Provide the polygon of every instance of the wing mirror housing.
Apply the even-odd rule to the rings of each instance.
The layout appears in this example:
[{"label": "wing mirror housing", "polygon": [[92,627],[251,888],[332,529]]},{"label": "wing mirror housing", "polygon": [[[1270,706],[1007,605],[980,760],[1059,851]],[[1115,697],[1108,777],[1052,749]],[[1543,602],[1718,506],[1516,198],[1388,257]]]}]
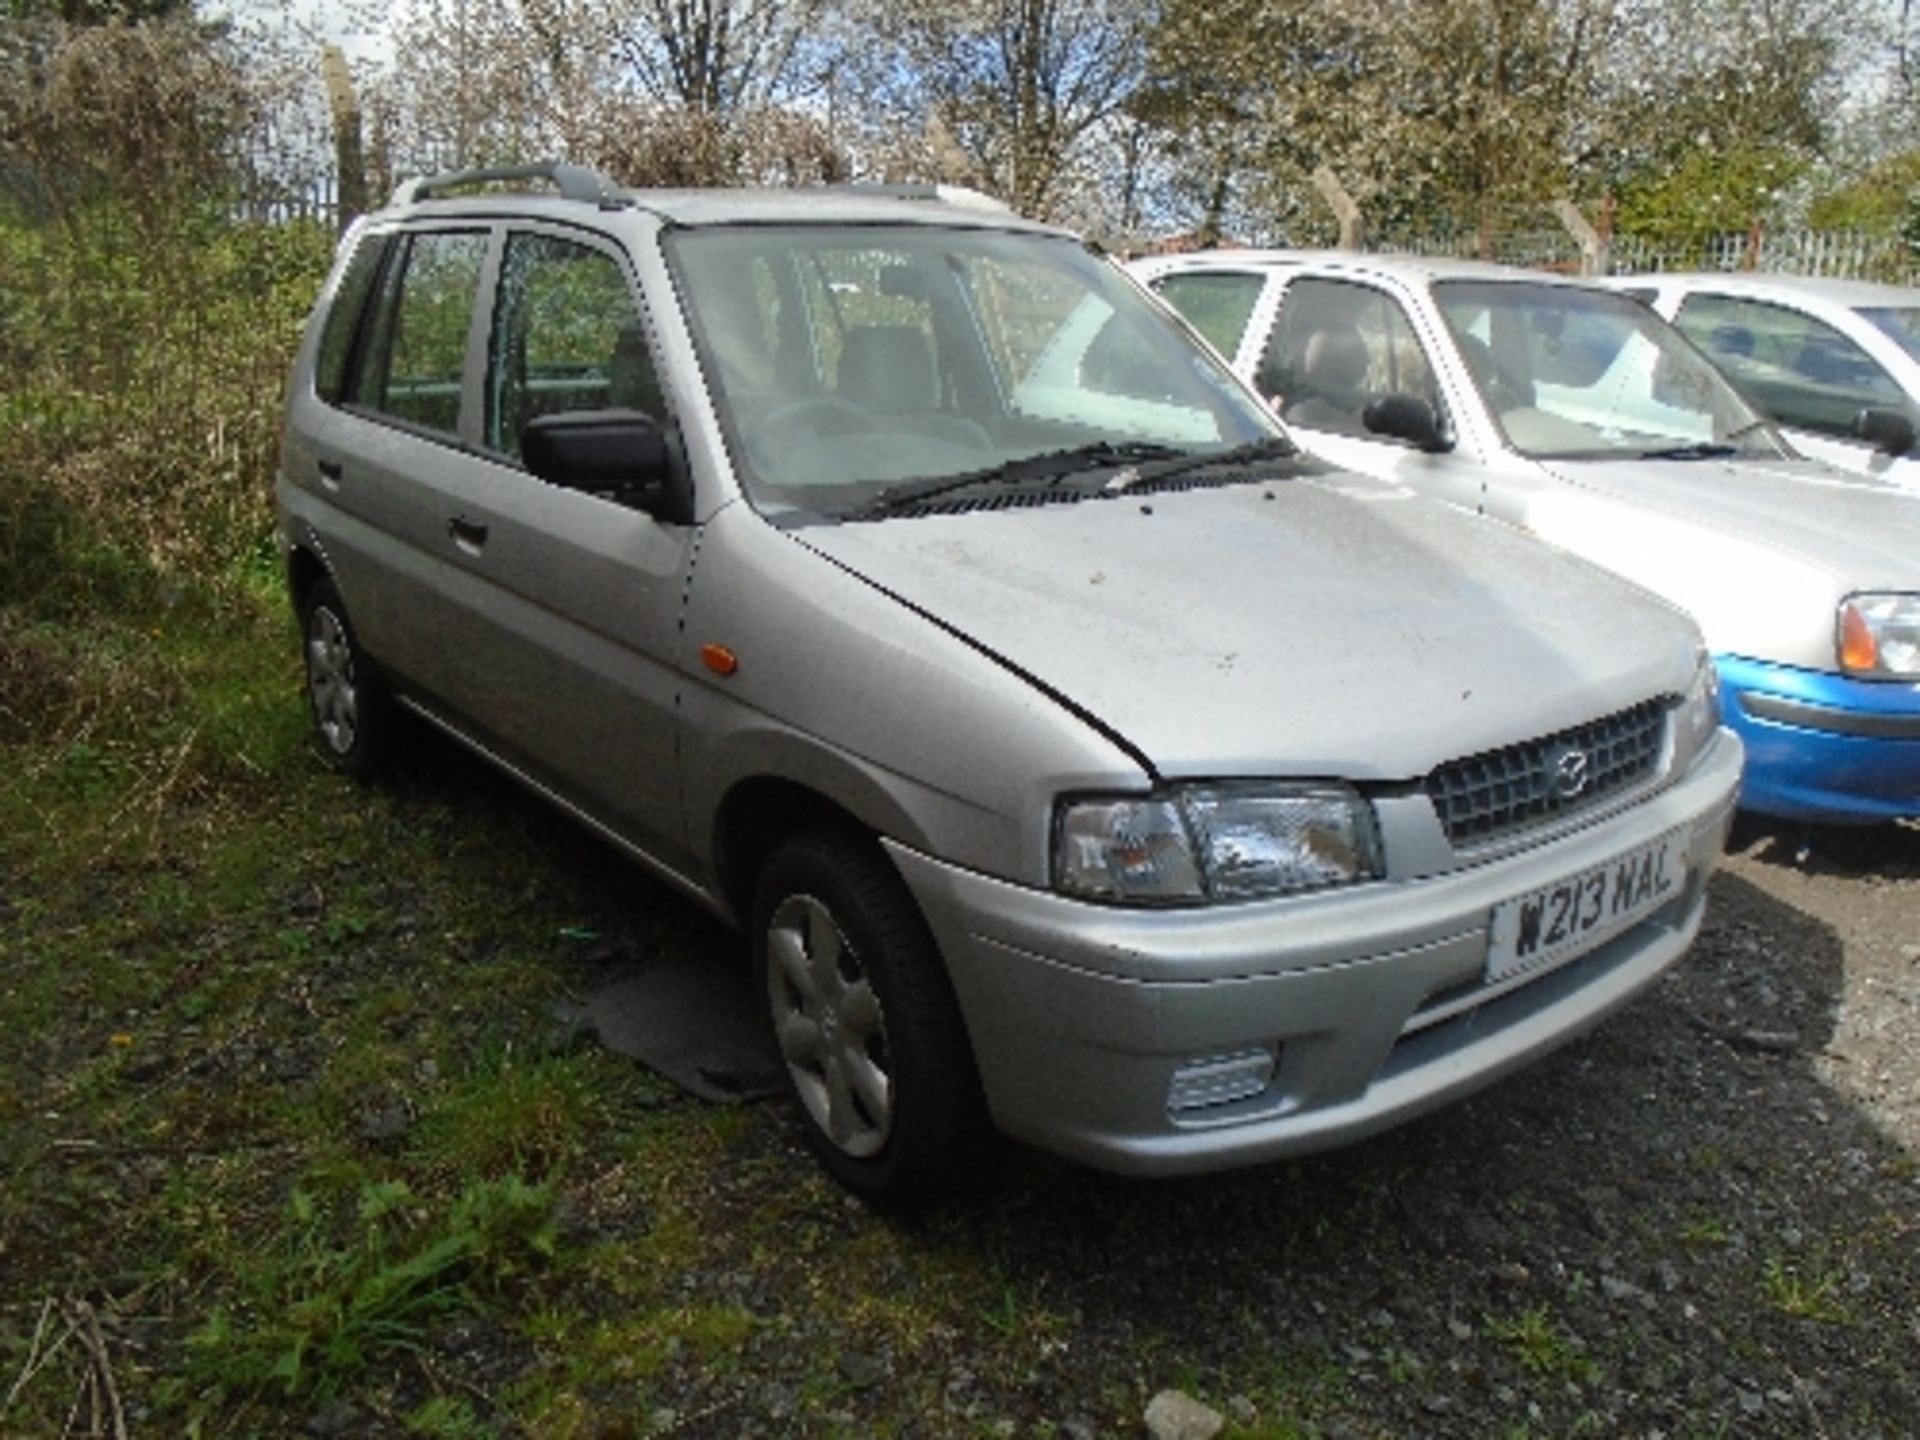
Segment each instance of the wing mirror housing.
[{"label": "wing mirror housing", "polygon": [[1914,423],[1905,413],[1893,409],[1870,407],[1861,410],[1854,419],[1852,430],[1855,437],[1867,442],[1878,452],[1893,456],[1903,456],[1913,450],[1917,437]]},{"label": "wing mirror housing", "polygon": [[648,513],[663,522],[688,523],[692,517],[692,496],[687,469],[670,432],[645,413],[631,409],[555,412],[532,419],[521,431],[521,458],[529,472],[547,483],[604,497]]},{"label": "wing mirror housing", "polygon": [[1425,399],[1411,394],[1397,392],[1379,396],[1368,403],[1362,414],[1362,423],[1368,432],[1404,441],[1422,451],[1437,453],[1452,450],[1454,439],[1440,421],[1433,408]]}]

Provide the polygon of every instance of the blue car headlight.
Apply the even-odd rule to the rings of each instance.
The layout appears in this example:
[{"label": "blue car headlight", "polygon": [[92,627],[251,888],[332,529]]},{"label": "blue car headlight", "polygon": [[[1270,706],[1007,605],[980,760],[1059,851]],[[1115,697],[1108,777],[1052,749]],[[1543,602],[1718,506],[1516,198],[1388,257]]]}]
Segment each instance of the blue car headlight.
[{"label": "blue car headlight", "polygon": [[1920,676],[1920,595],[1901,593],[1861,593],[1848,597],[1840,606],[1837,624],[1837,647],[1840,670],[1851,677],[1872,679],[1911,679]]}]

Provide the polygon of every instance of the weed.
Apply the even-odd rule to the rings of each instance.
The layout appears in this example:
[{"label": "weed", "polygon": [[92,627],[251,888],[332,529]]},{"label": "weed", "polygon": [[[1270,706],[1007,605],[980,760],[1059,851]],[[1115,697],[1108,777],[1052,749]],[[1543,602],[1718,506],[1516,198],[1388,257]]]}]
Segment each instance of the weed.
[{"label": "weed", "polygon": [[1828,1271],[1807,1276],[1778,1253],[1768,1257],[1763,1271],[1762,1287],[1768,1303],[1787,1315],[1834,1324],[1849,1323],[1851,1316],[1835,1297],[1842,1278],[1838,1272]]},{"label": "weed", "polygon": [[1021,1327],[1020,1303],[1014,1286],[1004,1282],[994,1303],[980,1311],[980,1318],[996,1333],[1004,1339],[1013,1339]]},{"label": "weed", "polygon": [[468,1306],[529,1263],[553,1255],[552,1195],[511,1175],[502,1180],[471,1182],[442,1214],[423,1204],[402,1180],[363,1183],[344,1239],[335,1238],[332,1216],[311,1191],[296,1189],[286,1207],[287,1229],[273,1252],[238,1267],[239,1303],[220,1305],[188,1339],[189,1375],[204,1393],[222,1397],[276,1387],[287,1395],[333,1395],[369,1364],[394,1352],[417,1348],[430,1323]]},{"label": "weed", "polygon": [[409,1433],[437,1440],[489,1440],[498,1433],[495,1428],[482,1422],[475,1414],[471,1403],[464,1398],[437,1394],[402,1418]]},{"label": "weed", "polygon": [[1731,1235],[1724,1223],[1714,1217],[1702,1217],[1687,1222],[1682,1228],[1680,1235],[1682,1242],[1690,1247],[1720,1246],[1730,1242]]},{"label": "weed", "polygon": [[1562,1331],[1544,1305],[1526,1310],[1510,1319],[1486,1317],[1485,1328],[1489,1335],[1507,1343],[1522,1366],[1535,1374],[1581,1381],[1593,1378],[1594,1366],[1577,1339]]},{"label": "weed", "polygon": [[600,1112],[603,1100],[591,1076],[592,1056],[551,1056],[528,1060],[504,1051],[477,1064],[468,1076],[437,1101],[420,1123],[417,1159],[441,1173],[491,1173],[510,1168],[542,1178],[559,1173],[580,1150],[590,1125]]}]

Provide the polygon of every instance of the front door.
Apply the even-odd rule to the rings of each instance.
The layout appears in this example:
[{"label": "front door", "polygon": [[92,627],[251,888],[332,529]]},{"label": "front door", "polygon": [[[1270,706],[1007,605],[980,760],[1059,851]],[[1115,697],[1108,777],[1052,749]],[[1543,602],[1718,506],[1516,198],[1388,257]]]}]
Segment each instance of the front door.
[{"label": "front door", "polygon": [[1449,404],[1432,357],[1400,301],[1383,288],[1362,282],[1305,275],[1288,282],[1256,369],[1254,383],[1311,452],[1345,468],[1390,480],[1476,510],[1482,506],[1485,470],[1478,457],[1462,448],[1435,454],[1367,430],[1362,417],[1369,402],[1386,394],[1409,394],[1426,402],[1446,428],[1457,411]]}]

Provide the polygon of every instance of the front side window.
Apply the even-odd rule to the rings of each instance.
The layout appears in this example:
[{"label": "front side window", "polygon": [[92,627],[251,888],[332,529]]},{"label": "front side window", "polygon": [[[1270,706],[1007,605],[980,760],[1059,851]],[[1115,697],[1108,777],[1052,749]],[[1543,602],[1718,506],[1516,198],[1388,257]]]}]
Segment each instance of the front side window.
[{"label": "front side window", "polygon": [[381,304],[361,362],[353,399],[360,406],[425,430],[453,434],[458,432],[467,343],[488,242],[485,232],[424,232],[409,236]]},{"label": "front side window", "polygon": [[753,225],[692,228],[669,232],[667,248],[708,383],[748,495],[758,504],[837,514],[856,510],[890,485],[984,473],[1057,451],[1150,445],[1174,454],[1227,449],[1278,433],[1229,373],[1112,266],[1063,237],[988,229]]},{"label": "front side window", "polygon": [[1448,331],[1492,417],[1515,451],[1537,458],[1659,457],[1781,453],[1765,422],[1708,361],[1641,303],[1622,295],[1579,287],[1519,281],[1458,280],[1434,282],[1433,295]]},{"label": "front side window", "polygon": [[513,233],[507,238],[491,335],[485,444],[501,454],[519,457],[523,426],[540,415],[627,407],[664,421],[664,404],[649,346],[622,267],[611,254],[584,244],[540,233]]},{"label": "front side window", "polygon": [[1908,409],[1902,390],[1859,345],[1825,322],[1788,307],[1731,296],[1703,294],[1688,297],[1675,317],[1677,326],[1712,356],[1780,424],[1848,438],[1860,409],[1871,407]]},{"label": "front side window", "polygon": [[1186,318],[1222,354],[1233,359],[1265,283],[1263,275],[1244,272],[1195,272],[1169,274],[1154,281],[1153,289]]},{"label": "front side window", "polygon": [[1302,277],[1289,285],[1258,370],[1258,388],[1276,402],[1285,420],[1302,428],[1357,436],[1368,435],[1362,416],[1371,400],[1391,393],[1409,394],[1425,401],[1438,416],[1441,408],[1431,366],[1403,308],[1392,296],[1370,285]]}]

